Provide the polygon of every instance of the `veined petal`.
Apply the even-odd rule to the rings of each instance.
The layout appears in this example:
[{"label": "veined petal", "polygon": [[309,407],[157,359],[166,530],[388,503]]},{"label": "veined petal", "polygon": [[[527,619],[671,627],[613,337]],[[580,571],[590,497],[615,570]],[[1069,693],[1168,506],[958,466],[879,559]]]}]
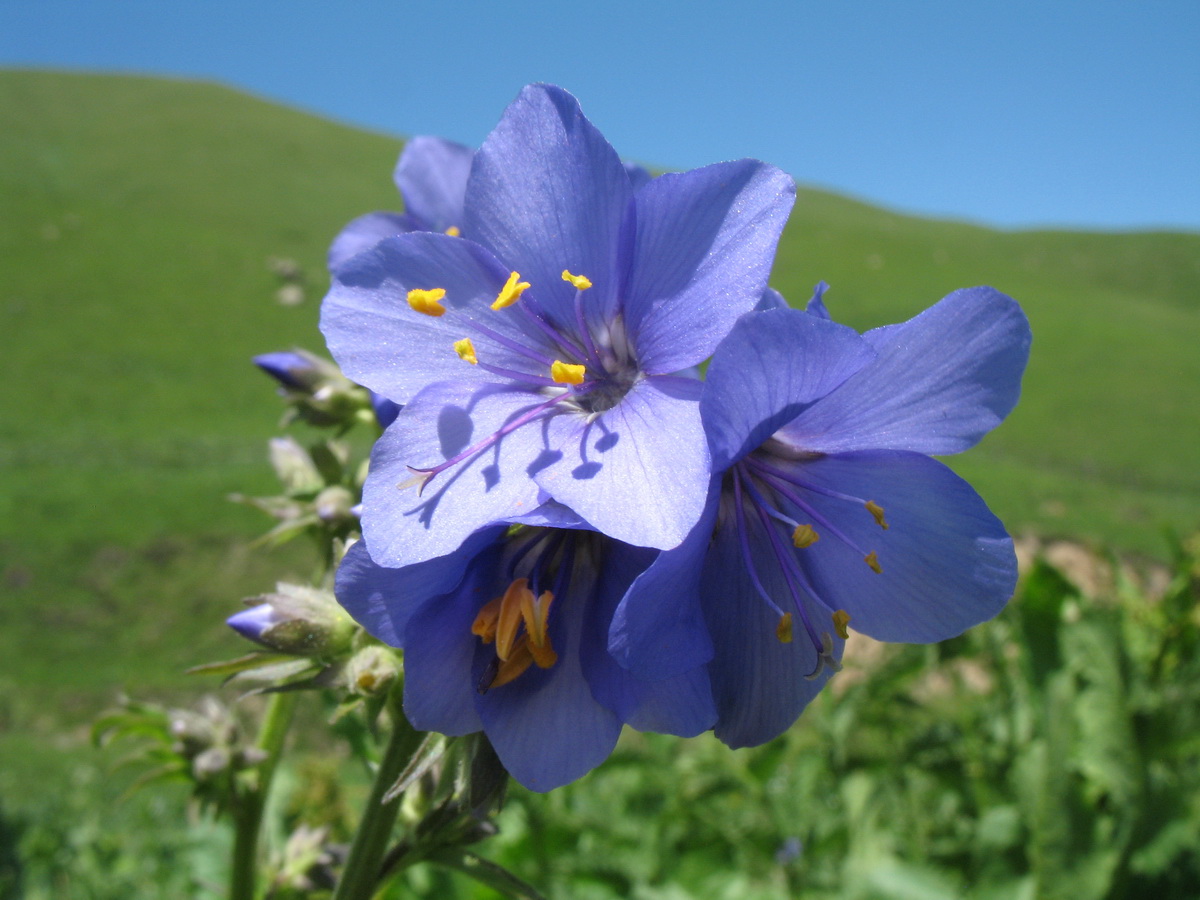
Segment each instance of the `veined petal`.
[{"label": "veined petal", "polygon": [[394,180],[404,200],[406,211],[418,221],[423,230],[443,232],[452,227],[462,228],[463,199],[474,153],[470,148],[438,137],[418,136],[408,141],[398,161],[394,174]]},{"label": "veined petal", "polygon": [[[615,712],[620,719],[638,729],[684,736],[693,736],[712,727],[717,715],[702,660],[680,672],[657,678],[643,678],[621,667],[606,648],[613,614],[632,583],[660,553],[646,549],[612,542],[584,626],[584,639],[581,645],[584,670],[594,696],[601,704]],[[698,626],[704,628],[696,594],[693,616]]]},{"label": "veined petal", "polygon": [[531,85],[522,90],[476,155],[465,198],[465,231],[522,275],[532,286],[528,293],[557,325],[573,328],[575,288],[561,279],[562,269],[585,276],[593,282],[586,301],[590,308],[608,309],[614,304],[620,285],[616,283],[617,249],[621,222],[632,193],[626,169],[611,146],[582,113],[574,96],[552,85]]},{"label": "veined petal", "polygon": [[402,647],[407,621],[420,604],[433,597],[449,592],[462,581],[468,562],[502,532],[502,528],[486,529],[471,536],[458,548],[448,555],[419,564],[402,568],[386,568],[371,560],[365,541],[360,540],[350,547],[337,571],[335,583],[335,595],[347,612],[373,636],[391,646]]},{"label": "veined petal", "polygon": [[[465,364],[454,350],[454,343],[463,338],[468,318],[523,346],[537,348],[541,336],[524,331],[522,324],[489,309],[510,274],[489,252],[469,240],[429,233],[414,233],[386,240],[351,259],[335,272],[333,284],[322,306],[321,327],[332,354],[348,377],[398,403],[406,403],[416,392],[431,382],[448,379],[477,382],[495,379],[481,368]],[[480,360],[531,374],[537,368],[530,360],[482,334],[471,334]],[[455,314],[435,317],[415,312],[406,300],[409,290],[444,289],[443,305]]]},{"label": "veined petal", "polygon": [[470,562],[463,584],[449,594],[428,600],[410,618],[406,632],[404,706],[407,717],[415,728],[457,735],[478,731],[484,726],[476,708],[477,680],[473,675],[473,664],[480,643],[470,628],[480,608],[480,597],[492,589],[497,554],[486,550]]},{"label": "veined petal", "polygon": [[[805,677],[818,670],[818,657],[811,641],[803,633],[787,644],[776,637],[778,617],[761,599],[746,571],[733,521],[718,529],[703,567],[702,586],[706,623],[715,636],[715,655],[708,667],[719,715],[714,735],[733,748],[759,745],[776,737],[792,724],[829,678],[828,668],[811,680]],[[793,612],[798,632],[801,626],[782,573],[771,556],[758,522],[749,522],[758,575],[769,594]],[[843,640],[831,633],[835,658],[841,658]]]},{"label": "veined petal", "polygon": [[358,254],[373,247],[384,239],[420,229],[410,216],[398,213],[382,212],[375,212],[358,217],[345,226],[334,240],[328,252],[327,263],[329,270],[333,271]]},{"label": "veined petal", "polygon": [[703,515],[682,544],[671,550],[660,551],[650,565],[636,577],[613,612],[607,640],[607,649],[616,663],[641,679],[660,679],[679,675],[707,663],[713,656],[713,642],[704,620],[700,606],[700,583],[704,557],[707,551],[717,513],[719,481],[718,477],[711,486]]},{"label": "veined petal", "polygon": [[420,497],[412,468],[427,469],[438,465],[482,441],[543,400],[540,394],[503,385],[442,382],[428,386],[405,407],[372,449],[370,468],[363,495],[363,532],[373,559],[382,565],[399,567],[447,555],[477,529],[536,509],[540,504],[538,487],[525,471],[545,449],[543,428],[536,422],[515,430],[481,452],[440,473],[426,485]]},{"label": "veined petal", "polygon": [[876,360],[828,396],[813,404],[782,430],[788,439],[804,449],[831,453],[857,449],[899,449],[931,454],[952,454],[968,449],[1003,420],[1017,402],[1031,341],[1028,321],[1016,302],[989,287],[958,290],[909,321],[867,332],[864,337],[878,352]]},{"label": "veined petal", "polygon": [[795,182],[780,170],[752,159],[712,165],[685,173],[663,175],[646,184],[634,197],[636,230],[625,266],[624,310],[629,331],[644,370],[653,374],[668,374],[707,359],[738,317],[754,308],[765,290],[778,239],[795,199]]},{"label": "veined petal", "polygon": [[809,404],[826,395],[869,364],[875,355],[870,345],[852,329],[798,310],[784,309],[749,313],[740,319],[717,349],[709,366],[701,411],[716,471],[722,471],[767,440],[779,428],[794,419]]},{"label": "veined petal", "polygon": [[[550,618],[551,640],[557,652],[557,662],[549,669],[532,667],[514,681],[475,696],[475,705],[487,735],[506,769],[525,787],[543,792],[573,781],[604,761],[614,748],[623,723],[618,716],[595,699],[583,672],[580,651],[586,602],[564,602]],[[495,654],[493,646],[478,644],[471,677],[478,683]],[[577,601],[583,598],[574,596],[563,599]]]},{"label": "veined petal", "polygon": [[828,603],[849,613],[851,627],[879,640],[895,642],[933,642],[950,638],[996,615],[1014,592],[1017,572],[1012,540],[978,494],[944,465],[921,454],[903,451],[865,451],[820,457],[791,464],[790,469],[811,484],[873,501],[885,510],[889,528],[884,532],[859,505],[803,490],[804,499],[862,549],[876,552],[882,573],[873,573],[856,550],[829,534],[798,556],[814,587]]},{"label": "veined petal", "polygon": [[589,422],[583,415],[561,415],[549,420],[549,443],[561,456],[535,472],[534,479],[552,498],[576,511],[597,530],[630,544],[668,549],[681,543],[703,512],[709,479],[709,454],[700,420],[698,400],[703,384],[690,379],[665,376],[645,379],[633,386],[616,405]]}]

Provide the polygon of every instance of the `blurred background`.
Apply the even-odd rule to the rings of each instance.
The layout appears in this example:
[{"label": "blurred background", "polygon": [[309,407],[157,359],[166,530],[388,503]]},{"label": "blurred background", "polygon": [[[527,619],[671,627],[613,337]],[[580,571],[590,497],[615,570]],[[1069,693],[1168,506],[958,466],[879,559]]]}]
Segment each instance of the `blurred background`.
[{"label": "blurred background", "polygon": [[[802,185],[771,283],[798,305],[823,278],[832,315],[860,329],[904,320],[956,288],[986,282],[1019,299],[1033,322],[1034,348],[1020,407],[974,451],[947,461],[971,481],[1019,539],[1027,574],[1017,601],[997,622],[940,649],[855,647],[846,673],[782,740],[754,752],[629,735],[615,758],[587,780],[545,798],[516,792],[487,851],[557,897],[1052,897],[1195,896],[1200,889],[1200,747],[1188,728],[1197,722],[1194,531],[1200,526],[1200,162],[1200,6],[1188,2],[951,4],[765,2],[556,5],[529,3],[157,3],[0,0],[0,640],[0,897],[213,896],[224,833],[201,818],[186,822],[184,794],[136,795],[112,812],[127,782],[87,741],[88,724],[121,693],[180,704],[218,686],[183,669],[244,650],[222,621],[248,596],[312,571],[307,547],[251,548],[270,521],[226,497],[279,490],[264,452],[283,411],[271,383],[248,362],[255,353],[301,347],[323,352],[316,323],[329,241],[356,214],[400,206],[390,175],[405,135],[437,134],[477,147],[524,83],[546,80],[567,87],[622,155],[661,171],[750,156],[780,165]],[[293,816],[332,817],[360,800],[331,747],[297,757]],[[418,882],[409,887],[485,897],[465,881]]]}]

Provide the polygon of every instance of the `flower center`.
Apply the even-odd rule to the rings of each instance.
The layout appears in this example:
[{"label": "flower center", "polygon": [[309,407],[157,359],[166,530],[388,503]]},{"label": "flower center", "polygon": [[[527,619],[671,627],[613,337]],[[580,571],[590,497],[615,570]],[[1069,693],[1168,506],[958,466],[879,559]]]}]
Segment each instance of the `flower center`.
[{"label": "flower center", "polygon": [[471,630],[486,645],[494,645],[495,654],[476,687],[481,694],[514,681],[534,665],[542,669],[552,668],[559,658],[552,644],[550,614],[556,600],[570,593],[576,566],[595,570],[596,536],[588,532],[516,526],[509,534],[504,575],[508,585],[504,593],[484,605],[475,618]]},{"label": "flower center", "polygon": [[[508,434],[547,415],[570,411],[590,417],[614,408],[642,376],[629,343],[621,317],[597,327],[589,323],[584,304],[584,293],[593,286],[589,278],[563,270],[562,278],[576,289],[573,305],[575,332],[558,327],[531,297],[523,296],[532,284],[520,280],[520,273],[513,271],[489,308],[499,314],[523,316],[526,332],[540,340],[526,344],[470,318],[462,318],[465,328],[531,362],[534,372],[496,366],[480,356],[471,335],[452,342],[452,348],[461,360],[502,378],[525,385],[545,399],[486,438],[444,462],[429,468],[410,467],[416,477],[402,486],[417,482],[421,491],[438,474],[482,452]],[[438,318],[451,311],[442,305],[447,291],[437,288],[410,290],[407,294],[408,305],[414,312]]]},{"label": "flower center", "polygon": [[[835,656],[833,634],[816,626],[823,616],[828,616],[835,634],[845,641],[850,615],[844,610],[834,608],[818,594],[806,572],[801,557],[826,534],[854,549],[873,572],[882,573],[876,550],[865,551],[812,503],[815,494],[863,507],[883,530],[889,529],[882,507],[872,501],[837,492],[803,477],[803,456],[775,454],[769,445],[754,452],[733,466],[723,479],[720,516],[724,524],[735,527],[744,565],[757,594],[778,618],[776,636],[783,644],[792,642],[794,611],[817,655],[816,668],[806,677],[815,678],[827,667],[836,672],[842,667]],[[788,596],[776,599],[766,588],[759,568],[768,564],[780,574]]]}]

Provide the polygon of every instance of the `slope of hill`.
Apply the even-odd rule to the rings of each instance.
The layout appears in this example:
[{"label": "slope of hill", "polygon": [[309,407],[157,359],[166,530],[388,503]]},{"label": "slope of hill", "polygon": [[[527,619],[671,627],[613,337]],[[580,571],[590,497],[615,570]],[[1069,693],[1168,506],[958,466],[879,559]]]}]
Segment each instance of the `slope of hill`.
[{"label": "slope of hill", "polygon": [[[0,324],[4,394],[0,419],[0,653],[25,659],[30,671],[11,677],[67,686],[84,680],[63,668],[65,659],[97,658],[87,681],[126,680],[118,659],[143,653],[145,683],[172,683],[171,670],[224,641],[219,615],[274,579],[229,544],[264,526],[254,513],[225,502],[227,492],[273,488],[262,450],[280,411],[269,385],[247,363],[251,354],[300,344],[320,350],[315,307],[325,287],[323,260],[328,241],[343,223],[360,212],[399,205],[390,177],[400,141],[351,129],[210,84],[131,77],[0,71]],[[1195,527],[1200,519],[1200,472],[1194,464],[1200,426],[1200,234],[1005,233],[958,223],[903,217],[820,191],[803,189],[781,249],[774,284],[799,303],[819,278],[833,284],[827,301],[835,316],[861,329],[906,318],[956,287],[988,282],[1022,300],[1033,322],[1035,346],[1021,406],[1000,431],[953,465],[970,478],[1011,527],[1099,539],[1123,549],[1162,553],[1159,526]],[[294,258],[308,275],[309,301],[297,310],[276,304],[270,256]],[[139,612],[153,603],[153,625]]]}]

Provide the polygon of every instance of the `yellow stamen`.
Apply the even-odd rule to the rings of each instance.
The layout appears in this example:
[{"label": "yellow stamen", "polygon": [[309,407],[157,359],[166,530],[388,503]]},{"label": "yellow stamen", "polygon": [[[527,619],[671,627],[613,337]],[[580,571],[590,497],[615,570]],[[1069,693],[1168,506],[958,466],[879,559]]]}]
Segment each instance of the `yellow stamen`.
[{"label": "yellow stamen", "polygon": [[495,637],[502,597],[498,597],[489,602],[481,609],[473,623],[471,630],[473,634],[481,638],[484,644],[492,643]]},{"label": "yellow stamen", "polygon": [[584,290],[588,289],[592,286],[592,282],[585,276],[581,275],[573,275],[568,270],[564,269],[562,273],[563,280],[570,283],[579,290]]},{"label": "yellow stamen", "polygon": [[839,609],[832,613],[832,619],[836,633],[843,640],[847,640],[849,636],[847,628],[850,618],[849,614],[845,611]]},{"label": "yellow stamen", "polygon": [[557,383],[577,385],[584,381],[586,370],[586,366],[565,363],[556,359],[551,368],[551,379]]},{"label": "yellow stamen", "polygon": [[439,301],[444,298],[446,293],[445,289],[437,288],[428,290],[422,289],[415,289],[408,291],[407,300],[411,308],[423,314],[435,317],[441,317],[446,311]]},{"label": "yellow stamen", "polygon": [[796,548],[801,549],[807,548],[819,540],[819,534],[813,529],[811,525],[804,524],[797,526],[793,533],[792,538],[793,543]]},{"label": "yellow stamen", "polygon": [[882,569],[877,557],[876,551],[872,551],[863,559],[875,573],[882,573]]},{"label": "yellow stamen", "polygon": [[777,625],[776,634],[777,639],[782,643],[791,643],[793,639],[792,617],[791,613],[784,613],[781,617]]},{"label": "yellow stamen", "polygon": [[509,658],[501,661],[491,682],[485,686],[481,686],[481,691],[502,686],[514,680],[526,671],[535,660],[526,639],[522,635],[522,639],[514,649]]},{"label": "yellow stamen", "polygon": [[519,282],[520,276],[518,272],[513,271],[491,306],[491,310],[499,310],[509,306],[516,302],[524,291],[531,286],[529,282]]},{"label": "yellow stamen", "polygon": [[497,619],[495,644],[497,656],[504,662],[509,659],[517,642],[518,631],[523,620],[521,609],[524,594],[530,594],[525,577],[513,581],[501,598]]},{"label": "yellow stamen", "polygon": [[456,237],[461,235],[461,228],[452,225],[445,229],[445,234],[452,237]]},{"label": "yellow stamen", "polygon": [[469,338],[464,338],[453,343],[454,349],[461,359],[473,365],[477,365],[477,359],[475,349],[472,342]]},{"label": "yellow stamen", "polygon": [[874,518],[876,522],[882,529],[886,530],[890,527],[884,517],[884,509],[873,501],[867,501],[864,505]]}]

